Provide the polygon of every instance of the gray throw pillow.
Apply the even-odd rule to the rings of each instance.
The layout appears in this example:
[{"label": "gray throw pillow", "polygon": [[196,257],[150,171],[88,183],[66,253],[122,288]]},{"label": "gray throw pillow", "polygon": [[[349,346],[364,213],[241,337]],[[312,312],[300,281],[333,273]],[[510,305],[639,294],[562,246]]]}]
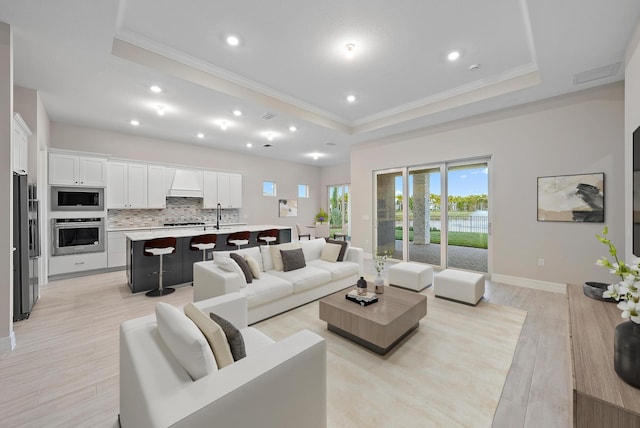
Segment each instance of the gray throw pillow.
[{"label": "gray throw pillow", "polygon": [[243,272],[246,280],[247,284],[252,283],[253,277],[251,270],[247,262],[244,257],[236,253],[230,253],[230,257],[239,265]]},{"label": "gray throw pillow", "polygon": [[246,353],[244,341],[241,333],[232,323],[214,313],[210,313],[210,318],[220,326],[225,334],[234,362],[246,357]]},{"label": "gray throw pillow", "polygon": [[302,268],[306,266],[303,250],[300,248],[289,250],[280,250],[282,258],[283,264],[283,271],[285,272],[294,270]]},{"label": "gray throw pillow", "polygon": [[341,249],[337,259],[338,263],[339,262],[343,261],[348,247],[348,242],[340,240],[324,239],[328,243],[337,244],[341,245]]}]

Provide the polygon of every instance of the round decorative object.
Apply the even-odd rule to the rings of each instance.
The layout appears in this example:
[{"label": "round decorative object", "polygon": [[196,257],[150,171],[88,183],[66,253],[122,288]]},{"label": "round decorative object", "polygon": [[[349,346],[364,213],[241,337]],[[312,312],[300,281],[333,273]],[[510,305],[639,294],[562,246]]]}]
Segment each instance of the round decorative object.
[{"label": "round decorative object", "polygon": [[616,326],[614,340],[614,367],[616,372],[620,378],[630,385],[636,388],[640,388],[640,325],[628,320]]},{"label": "round decorative object", "polygon": [[377,274],[377,275],[374,280],[375,289],[375,293],[378,294],[383,294],[384,292],[384,280],[380,274]]},{"label": "round decorative object", "polygon": [[362,276],[356,283],[358,295],[365,295],[367,292],[367,282]]},{"label": "round decorative object", "polygon": [[583,293],[588,297],[598,300],[610,302],[616,302],[616,300],[612,298],[604,298],[603,293],[607,288],[609,284],[598,282],[586,282],[583,286]]}]

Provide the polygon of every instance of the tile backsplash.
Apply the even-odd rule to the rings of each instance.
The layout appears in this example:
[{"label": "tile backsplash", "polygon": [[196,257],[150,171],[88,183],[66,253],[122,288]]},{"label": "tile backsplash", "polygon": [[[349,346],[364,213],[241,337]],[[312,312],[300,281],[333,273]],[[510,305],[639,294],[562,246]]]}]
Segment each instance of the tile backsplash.
[{"label": "tile backsplash", "polygon": [[[215,223],[216,219],[216,209],[202,209],[202,198],[176,197],[167,197],[167,205],[165,209],[133,209],[119,210],[109,209],[107,215],[107,228],[111,229],[118,228],[156,227],[161,226],[165,223],[196,222]],[[221,223],[238,223],[240,218],[239,209],[223,209],[221,212],[222,216]]]}]

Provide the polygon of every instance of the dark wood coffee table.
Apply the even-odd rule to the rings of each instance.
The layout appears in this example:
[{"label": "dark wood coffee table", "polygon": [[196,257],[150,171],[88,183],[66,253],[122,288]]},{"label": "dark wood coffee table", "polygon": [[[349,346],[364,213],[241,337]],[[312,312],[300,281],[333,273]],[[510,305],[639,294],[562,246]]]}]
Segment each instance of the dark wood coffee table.
[{"label": "dark wood coffee table", "polygon": [[329,330],[347,338],[381,355],[385,354],[419,326],[419,322],[427,313],[427,297],[417,293],[392,287],[385,287],[384,294],[378,295],[379,301],[368,306],[362,306],[345,298],[345,296],[350,289],[335,293],[324,298],[319,301],[319,318],[326,322]]}]

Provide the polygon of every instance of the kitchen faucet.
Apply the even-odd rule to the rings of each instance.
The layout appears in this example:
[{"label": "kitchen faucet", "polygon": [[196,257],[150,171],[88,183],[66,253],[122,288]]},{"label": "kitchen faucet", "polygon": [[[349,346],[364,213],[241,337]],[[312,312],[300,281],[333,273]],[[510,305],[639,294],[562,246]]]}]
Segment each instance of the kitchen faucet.
[{"label": "kitchen faucet", "polygon": [[216,229],[219,230],[220,228],[221,212],[222,208],[220,203],[218,203],[216,207]]}]

